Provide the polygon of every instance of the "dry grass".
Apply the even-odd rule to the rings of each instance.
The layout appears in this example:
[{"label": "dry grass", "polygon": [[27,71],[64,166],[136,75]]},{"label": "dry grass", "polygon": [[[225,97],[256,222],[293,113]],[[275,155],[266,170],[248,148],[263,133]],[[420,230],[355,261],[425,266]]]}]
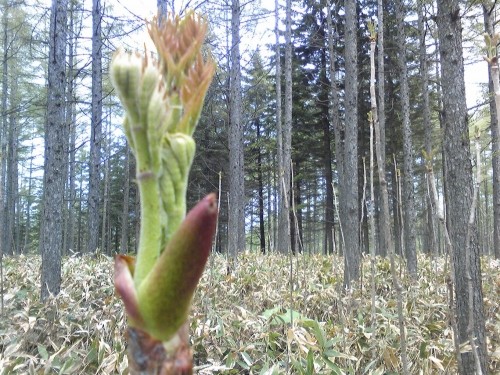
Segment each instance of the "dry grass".
[{"label": "dry grass", "polygon": [[[319,256],[301,256],[293,258],[293,291],[290,285],[290,259],[276,255],[242,254],[228,276],[228,265],[224,257],[216,256],[211,259],[195,298],[191,324],[196,367],[199,374],[391,374],[400,372],[399,344],[395,299],[392,291],[388,260],[379,259],[377,265],[377,305],[375,322],[371,321],[370,290],[368,273],[369,263],[365,260],[363,285],[350,295],[342,291],[342,262],[336,258]],[[64,260],[62,293],[44,306],[39,301],[39,281],[40,259],[33,256],[4,259],[5,287],[5,312],[0,324],[0,374],[110,374],[127,373],[126,343],[123,338],[125,323],[122,306],[112,287],[112,258],[71,257]],[[436,265],[422,256],[419,260],[420,273],[417,282],[405,281],[405,313],[411,374],[452,374],[456,372],[451,330],[448,320],[447,293],[441,260]],[[500,373],[500,262],[489,259],[483,259],[484,291],[491,373]]]}]

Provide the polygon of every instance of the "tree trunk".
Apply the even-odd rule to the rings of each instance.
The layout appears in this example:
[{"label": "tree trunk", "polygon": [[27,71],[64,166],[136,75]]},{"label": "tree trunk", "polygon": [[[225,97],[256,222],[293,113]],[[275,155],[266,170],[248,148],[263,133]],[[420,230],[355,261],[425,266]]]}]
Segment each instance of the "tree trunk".
[{"label": "tree trunk", "polygon": [[[322,151],[326,194],[325,199],[325,228],[323,249],[325,254],[333,254],[333,241],[334,214],[333,197],[333,181],[332,162],[331,137],[329,111],[329,89],[330,85],[327,76],[327,64],[326,47],[320,50],[321,61],[320,74],[320,81],[321,89],[319,97],[319,106],[321,110],[321,127],[323,131],[323,153]],[[323,44],[327,44],[327,36],[324,27],[321,27],[319,31],[320,32]],[[320,23],[324,24],[323,18]]]},{"label": "tree trunk", "polygon": [[360,275],[360,261],[361,257],[359,243],[358,217],[359,213],[358,188],[358,86],[357,47],[357,33],[358,27],[356,5],[356,1],[347,1],[345,7],[346,26],[345,34],[345,136],[343,162],[343,175],[341,181],[340,201],[341,199],[340,214],[343,219],[343,224],[345,239],[344,259],[345,263],[344,274],[344,285],[350,288],[352,282],[358,280]]},{"label": "tree trunk", "polygon": [[260,252],[265,255],[266,252],[265,228],[264,211],[264,186],[263,182],[262,159],[262,153],[260,143],[261,136],[260,121],[258,118],[256,123],[257,129],[257,139],[258,149],[257,162],[258,184],[259,218],[259,236]]},{"label": "tree trunk", "polygon": [[16,224],[18,205],[18,158],[17,154],[18,144],[18,130],[17,108],[18,104],[17,93],[17,88],[18,84],[16,76],[13,76],[11,81],[10,94],[10,104],[9,125],[7,137],[7,163],[6,186],[6,208],[5,215],[6,221],[5,226],[6,236],[5,249],[8,254],[17,254],[20,245],[15,240],[19,228]]},{"label": "tree trunk", "polygon": [[[338,89],[336,79],[336,56],[334,44],[335,44],[332,22],[332,11],[329,0],[327,3],[327,27],[328,39],[329,61],[330,85],[329,115],[333,128],[334,132],[336,155],[336,167],[340,182],[343,181],[343,161],[344,147],[345,125],[340,121],[339,108],[339,100]],[[342,220],[339,219],[340,235],[340,243],[341,245],[339,250],[343,248],[343,238]],[[334,192],[333,187],[333,175],[332,178],[332,197]],[[336,7],[335,9],[335,14],[338,14]]]},{"label": "tree trunk", "polygon": [[[161,23],[164,18],[168,15],[168,0],[157,0],[157,6],[158,18],[158,22],[160,22]],[[173,10],[172,8],[172,12],[174,12],[174,8]],[[172,7],[173,8],[173,4]]]},{"label": "tree trunk", "polygon": [[[294,215],[296,218],[296,237],[299,243],[299,252],[303,252],[303,242],[304,244],[303,235],[303,220],[302,215],[303,217],[302,206],[302,197],[301,178],[294,178]],[[294,162],[294,170],[295,175],[300,174],[300,163],[297,159]]]},{"label": "tree trunk", "polygon": [[279,1],[275,0],[275,54],[276,66],[275,64],[276,98],[276,115],[277,137],[277,163],[278,167],[277,180],[278,201],[277,220],[277,240],[275,235],[275,238],[274,242],[275,250],[282,251],[281,246],[288,247],[286,244],[289,239],[289,235],[286,230],[285,202],[286,200],[281,182],[281,177],[283,169],[283,132],[282,115],[281,64],[281,60],[279,20]]},{"label": "tree trunk", "polygon": [[286,0],[285,21],[285,45],[284,68],[284,111],[283,134],[283,153],[282,157],[283,165],[283,170],[281,182],[282,187],[284,190],[285,204],[283,212],[287,215],[284,215],[286,233],[290,233],[289,240],[279,244],[282,248],[284,252],[288,253],[291,249],[291,242],[293,238],[291,235],[291,228],[292,222],[290,213],[292,174],[291,170],[292,124],[292,34],[291,27],[292,23],[291,16],[292,11],[291,0]]},{"label": "tree trunk", "polygon": [[82,226],[83,216],[82,208],[83,190],[83,167],[80,172],[79,185],[79,196],[78,203],[79,201],[78,210],[78,217],[77,226],[78,230],[77,233],[77,237],[76,248],[78,253],[81,253],[83,251],[82,246],[83,239],[84,233]]},{"label": "tree trunk", "polygon": [[[383,192],[384,187],[387,191],[387,180],[385,176],[386,168],[386,154],[385,149],[386,145],[385,128],[386,124],[385,103],[385,80],[384,29],[384,0],[378,0],[377,5],[377,17],[378,21],[377,38],[377,65],[378,69],[377,76],[377,90],[378,100],[377,105],[379,135],[376,142],[380,142],[380,159],[377,155],[377,163],[383,163],[377,168],[382,168],[384,175],[383,181],[379,179],[379,200]],[[378,251],[379,255],[385,256],[389,250],[387,247],[388,240],[392,243],[392,238],[387,240],[384,236],[391,236],[390,227],[390,215],[389,211],[380,210],[378,213],[378,225],[380,229],[378,239],[379,244]],[[389,226],[389,231],[386,231],[386,226]],[[384,205],[383,201],[380,205]]]},{"label": "tree trunk", "polygon": [[[419,50],[420,72],[422,92],[421,91],[422,99],[422,119],[424,130],[424,145],[426,162],[432,162],[433,153],[432,148],[432,126],[429,99],[429,81],[428,62],[426,44],[426,35],[424,13],[425,1],[419,0],[417,7],[418,13],[418,19],[419,41],[420,46]],[[426,236],[429,250],[433,257],[437,257],[438,253],[438,248],[436,230],[436,225],[434,219],[434,215],[432,211],[432,204],[430,194],[425,194],[426,208]],[[430,182],[427,180],[427,186],[430,187]]]},{"label": "tree trunk", "polygon": [[417,271],[416,240],[416,217],[414,187],[413,174],[414,176],[413,159],[412,132],[410,118],[410,104],[406,58],[406,39],[404,27],[404,8],[402,0],[397,0],[395,6],[395,10],[397,30],[396,45],[398,46],[397,61],[399,73],[402,114],[403,146],[402,202],[403,208],[403,222],[404,246],[408,272],[412,277],[416,277]]},{"label": "tree trunk", "polygon": [[244,184],[243,143],[243,128],[241,118],[241,79],[240,56],[240,36],[239,34],[241,9],[239,0],[232,0],[231,7],[232,11],[231,26],[232,43],[231,52],[230,85],[230,113],[229,136],[229,187],[228,244],[230,254],[234,257],[245,248],[244,207],[245,198],[244,195]]},{"label": "tree trunk", "polygon": [[[279,155],[280,165],[278,176],[279,202],[278,237],[276,246],[278,250],[283,253],[287,253],[291,251],[292,243],[291,229],[289,209],[290,205],[291,159],[291,137],[292,115],[292,70],[291,63],[292,55],[291,32],[291,0],[286,0],[286,13],[285,50],[284,73],[285,85],[284,112],[284,120],[281,126],[281,146],[278,151]],[[278,29],[277,23],[279,17],[277,2],[276,4],[276,33]],[[279,51],[279,42],[277,37],[277,56],[280,56]],[[281,102],[281,97],[277,99]]]},{"label": "tree trunk", "polygon": [[68,212],[65,236],[66,239],[64,249],[75,251],[74,231],[75,225],[75,203],[76,199],[75,180],[75,176],[76,170],[75,165],[76,143],[76,100],[74,93],[76,73],[74,63],[74,57],[76,50],[76,45],[77,39],[75,35],[76,31],[74,20],[75,1],[71,0],[69,14],[69,28],[71,35],[68,40],[69,45],[68,50],[69,53],[68,58],[67,96],[67,103],[66,122],[68,123],[69,139],[67,154],[68,165],[67,192],[67,208]]},{"label": "tree trunk", "polygon": [[128,252],[129,213],[130,186],[130,166],[129,162],[130,158],[130,150],[127,142],[125,149],[125,166],[124,164],[125,177],[123,199],[123,203],[121,223],[121,232],[120,249],[120,253],[124,254]]},{"label": "tree trunk", "polygon": [[[472,171],[465,92],[461,26],[461,12],[458,0],[443,0],[438,3],[437,20],[441,69],[441,79],[443,107],[442,114],[444,129],[443,142],[446,212],[447,224],[452,246],[452,261],[454,265],[456,310],[460,344],[468,342],[467,328],[469,320],[469,294],[466,270],[469,270],[473,291],[473,335],[476,339],[477,348],[483,373],[486,373],[487,354],[485,336],[485,322],[483,302],[479,249],[475,243],[467,244],[467,234],[468,222],[473,196]],[[476,370],[474,358],[471,351],[462,352],[459,374],[473,374]],[[470,258],[466,259],[466,250],[470,244]]]},{"label": "tree trunk", "polygon": [[[106,157],[104,163],[102,172],[103,176],[102,206],[101,233],[101,251],[104,253],[109,254],[109,246],[107,246],[107,243],[110,239],[108,235],[108,228],[110,228],[108,203],[109,199],[109,182],[110,174],[109,157]],[[106,135],[104,137],[104,141],[102,145],[102,151],[104,155],[107,155],[107,148],[106,150],[107,142]],[[107,134],[108,121],[106,122],[104,132],[104,134]]]},{"label": "tree trunk", "polygon": [[[491,99],[489,108],[491,121],[492,155],[493,187],[493,194],[492,198],[493,206],[493,245],[495,258],[500,260],[500,139],[499,129],[497,125],[497,116],[495,102]],[[492,9],[490,9],[483,5],[483,11],[485,31],[489,36],[494,34],[493,20],[490,13]],[[489,92],[493,94],[493,84],[491,74],[491,70],[489,70]]]},{"label": "tree trunk", "polygon": [[101,152],[102,122],[102,49],[103,45],[102,40],[101,29],[102,9],[100,0],[93,0],[92,13],[93,26],[92,45],[92,77],[91,126],[90,148],[89,169],[89,182],[88,205],[89,209],[88,228],[88,232],[89,236],[88,241],[87,251],[91,253],[95,252],[99,245],[100,197],[100,174]]},{"label": "tree trunk", "polygon": [[5,191],[6,187],[7,147],[8,119],[7,113],[8,107],[7,97],[8,87],[8,69],[9,49],[8,26],[9,13],[8,6],[2,16],[3,36],[2,81],[2,96],[1,109],[2,121],[0,131],[0,212],[3,212],[0,216],[0,246],[4,254],[9,254],[10,246],[9,248],[7,238],[9,235],[8,231],[5,227],[7,219],[5,214],[6,210],[6,196]]},{"label": "tree trunk", "polygon": [[31,144],[30,157],[28,183],[26,203],[26,220],[24,236],[23,244],[22,249],[23,247],[23,253],[27,253],[30,251],[31,219],[31,207],[32,201],[31,197],[32,193],[33,177],[33,161],[34,143]]},{"label": "tree trunk", "polygon": [[61,283],[61,253],[63,242],[63,215],[64,185],[65,168],[64,164],[65,138],[65,95],[66,73],[65,65],[66,49],[67,0],[53,0],[51,9],[49,57],[48,66],[48,89],[47,116],[45,134],[44,186],[42,219],[40,237],[40,247],[42,258],[41,281],[41,299],[45,300],[52,294],[59,294]]}]

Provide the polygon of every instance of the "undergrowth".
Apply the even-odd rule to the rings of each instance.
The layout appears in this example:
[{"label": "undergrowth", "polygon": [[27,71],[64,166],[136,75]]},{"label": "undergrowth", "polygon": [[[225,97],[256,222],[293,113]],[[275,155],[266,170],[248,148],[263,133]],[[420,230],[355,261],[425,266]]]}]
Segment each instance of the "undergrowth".
[{"label": "undergrowth", "polygon": [[[307,255],[290,258],[278,255],[261,255],[245,253],[229,264],[223,256],[212,256],[196,294],[191,315],[191,334],[196,373],[204,374],[396,374],[401,372],[398,322],[388,259],[378,259],[376,267],[376,320],[371,319],[369,259],[363,261],[363,279],[353,292],[346,292],[342,287],[343,263],[339,258]],[[66,257],[63,262],[63,282],[61,294],[42,305],[39,299],[40,258],[35,256],[22,256],[4,259],[4,313],[0,323],[0,374],[124,374],[128,372],[124,331],[126,326],[122,303],[113,292],[113,258],[102,256]],[[422,256],[419,260],[419,275],[417,280],[407,280],[403,274],[405,318],[409,364],[412,374],[454,374],[456,368],[447,302],[447,288],[443,260],[434,261]],[[490,373],[500,373],[500,262],[483,258],[483,281]]]}]

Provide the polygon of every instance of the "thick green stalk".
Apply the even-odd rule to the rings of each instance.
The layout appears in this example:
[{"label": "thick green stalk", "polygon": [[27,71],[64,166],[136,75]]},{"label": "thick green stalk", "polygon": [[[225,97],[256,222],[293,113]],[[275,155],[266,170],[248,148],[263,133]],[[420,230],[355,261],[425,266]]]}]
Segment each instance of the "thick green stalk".
[{"label": "thick green stalk", "polygon": [[137,254],[136,270],[134,276],[134,283],[136,288],[138,288],[153,266],[160,253],[161,245],[162,227],[160,221],[160,193],[158,177],[154,170],[152,153],[157,150],[150,148],[150,142],[148,142],[147,128],[145,124],[141,123],[131,124],[128,119],[128,127],[137,163],[137,182],[139,187],[141,208],[141,221],[139,243]]},{"label": "thick green stalk", "polygon": [[154,265],[160,253],[161,238],[160,213],[160,209],[159,188],[157,178],[152,171],[137,172],[137,181],[139,186],[141,210],[141,221],[139,245],[135,272],[134,277],[134,282],[136,289],[140,286],[142,282]]}]

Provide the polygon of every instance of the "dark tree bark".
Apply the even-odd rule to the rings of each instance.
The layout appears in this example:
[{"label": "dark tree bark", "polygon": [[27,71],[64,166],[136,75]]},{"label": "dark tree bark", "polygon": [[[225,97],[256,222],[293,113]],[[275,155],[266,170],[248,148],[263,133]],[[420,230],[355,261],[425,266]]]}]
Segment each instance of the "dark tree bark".
[{"label": "dark tree bark", "polygon": [[64,250],[70,250],[75,251],[75,213],[76,191],[75,181],[76,165],[76,99],[74,94],[76,73],[74,62],[74,58],[77,46],[76,29],[74,19],[75,5],[75,1],[71,0],[69,12],[69,29],[72,35],[68,39],[68,64],[67,89],[67,103],[66,120],[68,124],[67,128],[69,141],[67,151],[66,149],[68,164],[68,173],[66,195],[67,193],[67,221],[65,235],[65,243]]},{"label": "dark tree bark", "polygon": [[99,245],[100,200],[100,179],[101,149],[102,127],[102,43],[101,27],[102,9],[100,0],[93,0],[92,14],[93,24],[92,47],[92,92],[91,111],[92,115],[91,122],[90,154],[89,165],[89,184],[88,205],[89,209],[88,228],[89,236],[87,250],[90,253],[95,252]]},{"label": "dark tree bark", "polygon": [[120,253],[128,253],[129,221],[129,210],[130,188],[130,162],[129,164],[130,156],[130,150],[127,142],[125,149],[125,163],[124,167],[125,175],[124,191],[123,196],[123,203],[121,223]]},{"label": "dark tree bark", "polygon": [[[284,191],[284,195],[286,202],[284,207],[288,217],[286,225],[287,233],[291,233],[291,226],[293,222],[292,218],[293,214],[290,210],[292,181],[292,161],[291,157],[292,139],[292,110],[293,106],[292,101],[292,25],[292,4],[291,0],[286,0],[285,19],[285,44],[284,67],[284,111],[283,134],[283,154],[282,158],[283,164],[283,174],[282,183]],[[286,253],[292,249],[282,247]],[[290,235],[290,241],[294,241],[294,236]]]},{"label": "dark tree bark", "polygon": [[[339,108],[339,100],[338,89],[336,79],[336,70],[335,66],[336,56],[334,47],[335,43],[333,32],[332,17],[332,11],[329,0],[327,3],[327,27],[328,39],[329,61],[330,84],[329,101],[329,114],[334,132],[335,144],[336,167],[340,182],[344,180],[343,173],[344,135],[345,137],[345,125],[340,121]],[[341,228],[340,233],[340,250],[343,249],[343,232]],[[337,6],[334,10],[336,16],[338,15]],[[342,222],[339,221],[339,226],[342,227]],[[334,246],[335,248],[335,238],[333,238]],[[333,194],[333,185],[332,187],[332,196]]]},{"label": "dark tree bark", "polygon": [[[419,51],[421,86],[422,87],[421,96],[422,119],[424,130],[424,148],[428,160],[424,161],[428,163],[432,162],[432,127],[429,98],[429,74],[426,41],[426,34],[424,14],[425,1],[419,0],[417,7],[418,17]],[[438,255],[438,250],[436,228],[430,194],[426,194],[426,237],[427,247],[434,258]],[[428,192],[430,188],[430,181],[427,180]]]},{"label": "dark tree bark", "polygon": [[[385,103],[385,78],[384,31],[384,0],[377,0],[377,18],[378,22],[377,37],[377,93],[378,99],[377,103],[378,111],[378,126],[380,135],[377,137],[380,149],[377,153],[377,159],[378,169],[383,171],[384,175],[383,181],[379,176],[379,187],[378,200],[381,200],[383,188],[387,190],[387,180],[385,175],[386,171],[386,154],[385,149],[386,145],[385,128],[386,124]],[[389,250],[388,247],[388,242],[392,242],[392,238],[384,238],[391,235],[390,229],[386,230],[387,226],[390,228],[390,217],[389,210],[385,211],[383,209],[378,212],[378,225],[380,229],[378,239],[379,246],[377,248],[379,255],[385,256]],[[382,207],[385,203],[381,201]]]},{"label": "dark tree bark", "polygon": [[[288,253],[292,248],[292,240],[293,240],[290,216],[290,201],[291,193],[290,189],[291,185],[291,139],[292,117],[292,53],[291,30],[291,0],[286,0],[286,18],[285,22],[286,26],[285,35],[284,88],[284,120],[281,129],[281,146],[278,151],[280,154],[279,160],[281,161],[278,175],[279,203],[278,234],[277,249],[283,253]],[[279,57],[279,49],[277,54]],[[278,17],[278,12],[275,16]]]},{"label": "dark tree bark", "polygon": [[8,117],[7,150],[6,191],[5,189],[6,206],[5,217],[6,221],[4,226],[5,234],[5,249],[8,254],[16,254],[19,248],[19,244],[16,240],[16,234],[20,230],[17,224],[18,198],[18,135],[19,131],[18,127],[17,108],[18,104],[17,91],[18,86],[17,77],[14,75],[11,80],[10,89],[10,113]]},{"label": "dark tree bark", "polygon": [[243,148],[243,125],[241,119],[241,110],[242,106],[241,99],[240,37],[239,33],[240,29],[240,19],[241,9],[239,0],[232,0],[231,7],[232,12],[231,25],[231,38],[232,42],[231,53],[230,84],[230,113],[229,136],[229,202],[228,246],[230,254],[235,256],[245,248],[244,207],[245,200],[244,193],[244,179]]},{"label": "dark tree bark", "polygon": [[[473,195],[472,169],[465,92],[461,26],[461,12],[458,0],[443,0],[438,2],[437,24],[438,28],[443,109],[441,114],[444,128],[443,143],[446,211],[447,224],[452,248],[452,260],[454,268],[455,294],[458,329],[458,336],[460,344],[469,342],[467,329],[469,318],[469,294],[466,270],[469,270],[473,291],[473,335],[476,339],[477,348],[483,373],[486,373],[487,354],[480,260],[478,246],[473,242],[467,245],[467,229]],[[459,374],[475,374],[476,368],[472,352],[468,351],[460,354]],[[470,246],[470,258],[466,258],[466,249]]]},{"label": "dark tree bark", "polygon": [[59,293],[61,284],[61,253],[63,242],[63,213],[62,209],[64,197],[65,174],[64,155],[66,139],[64,139],[66,123],[65,119],[66,49],[67,12],[68,4],[67,0],[53,0],[51,9],[48,70],[48,88],[47,117],[45,133],[44,189],[42,219],[40,237],[40,247],[42,258],[41,281],[41,299],[46,300],[50,295]]},{"label": "dark tree bark", "polygon": [[32,190],[33,184],[33,161],[34,157],[33,155],[34,149],[34,145],[32,142],[30,153],[30,157],[28,181],[27,193],[25,214],[25,218],[26,222],[25,227],[24,237],[22,249],[23,253],[29,252],[30,250],[31,221]]},{"label": "dark tree bark", "polygon": [[358,281],[360,274],[360,265],[361,255],[359,241],[358,219],[359,211],[358,188],[358,87],[357,44],[357,32],[358,28],[356,6],[356,1],[348,1],[345,5],[346,20],[345,25],[345,108],[345,136],[343,162],[343,175],[341,180],[340,213],[343,223],[345,241],[344,258],[345,262],[344,275],[344,284],[350,288],[352,281]]},{"label": "dark tree bark", "polygon": [[7,7],[2,16],[3,40],[2,73],[2,94],[1,109],[2,121],[0,131],[0,212],[2,212],[0,216],[0,246],[4,254],[10,254],[9,252],[10,248],[7,243],[8,232],[5,228],[6,221],[6,217],[3,213],[6,212],[6,199],[5,195],[6,181],[6,174],[7,160],[6,156],[7,152],[7,138],[8,118],[7,114],[8,106],[7,98],[8,86],[8,74],[9,46],[8,25],[9,13]]},{"label": "dark tree bark", "polygon": [[406,36],[404,28],[404,18],[405,12],[402,0],[397,0],[395,4],[395,10],[397,30],[396,43],[398,51],[396,60],[399,72],[402,114],[403,146],[403,163],[402,186],[403,223],[404,245],[404,252],[406,259],[408,272],[412,277],[416,277],[417,271],[416,240],[416,220],[415,203],[414,184],[413,151],[412,132],[410,118],[410,104],[406,52]]},{"label": "dark tree bark", "polygon": [[[495,258],[500,260],[500,142],[499,138],[500,136],[497,124],[497,116],[495,102],[491,97],[489,109],[490,110],[491,126],[492,150],[493,189],[492,199],[493,205],[493,245]],[[493,35],[494,32],[493,21],[491,13],[492,8],[483,4],[483,11],[485,31],[488,35]],[[491,74],[491,70],[489,70],[489,92],[494,94],[493,85]]]},{"label": "dark tree bark", "polygon": [[[266,252],[265,228],[264,211],[264,185],[263,181],[262,160],[262,153],[260,145],[258,148],[257,160],[258,186],[259,215],[259,236],[260,252],[264,255]],[[257,126],[257,144],[261,145],[260,144],[261,135],[260,122],[257,118],[256,128]]]},{"label": "dark tree bark", "polygon": [[[321,86],[319,98],[319,106],[321,110],[321,127],[323,131],[323,153],[322,151],[326,194],[325,199],[325,228],[323,249],[325,254],[332,254],[334,249],[333,240],[334,216],[333,193],[332,151],[331,150],[331,137],[329,111],[329,93],[330,85],[327,76],[327,61],[326,48],[321,48],[320,53],[321,64],[320,71],[320,84]],[[327,45],[327,37],[325,29],[322,25],[319,30],[322,43]],[[324,20],[321,18],[321,24],[324,24]],[[320,17],[323,17],[322,12]]]},{"label": "dark tree bark", "polygon": [[[294,221],[296,228],[296,238],[299,246],[298,249],[298,253],[303,251],[304,238],[303,240],[303,222],[302,199],[302,190],[301,183],[302,183],[300,178],[295,178],[294,181],[293,191],[294,201]],[[296,159],[293,161],[294,165],[294,174],[299,174],[300,172],[301,165],[299,160]]]},{"label": "dark tree bark", "polygon": [[[164,17],[168,15],[168,1],[166,0],[157,0],[157,1],[158,21],[161,22]],[[172,9],[172,11],[173,13],[174,9]]]},{"label": "dark tree bark", "polygon": [[[110,174],[109,157],[106,157],[103,163],[102,168],[103,181],[102,194],[101,229],[101,246],[100,248],[103,253],[110,254],[109,251],[110,248],[109,243],[110,240],[109,233],[110,224],[108,204],[109,200],[109,182]],[[109,125],[109,121],[106,121],[104,125],[104,132],[101,151],[104,156],[108,154],[107,148],[108,140],[106,135],[109,134],[108,129]],[[111,114],[108,113],[107,119],[111,118]]]},{"label": "dark tree bark", "polygon": [[[379,228],[380,228],[379,241],[379,252],[383,255],[389,254],[392,260],[394,250],[394,246],[390,229],[389,197],[387,185],[385,162],[385,135],[382,130],[385,125],[385,114],[384,105],[381,100],[377,100],[377,95],[383,99],[385,92],[380,90],[380,86],[385,87],[384,75],[379,72],[378,79],[379,90],[375,94],[375,82],[370,87],[371,107],[373,122],[373,127],[374,147],[380,191],[378,199],[380,203]],[[383,36],[383,0],[378,0],[378,8],[379,6],[378,14],[379,20],[377,37]],[[377,56],[379,60],[378,65],[380,70],[384,68],[383,56],[379,53]],[[383,124],[380,123],[380,114],[383,114]],[[371,71],[375,70],[374,62],[372,62]],[[383,48],[383,44],[379,40],[377,44]],[[372,55],[376,52],[372,50]],[[375,76],[374,71],[371,76]]]}]

